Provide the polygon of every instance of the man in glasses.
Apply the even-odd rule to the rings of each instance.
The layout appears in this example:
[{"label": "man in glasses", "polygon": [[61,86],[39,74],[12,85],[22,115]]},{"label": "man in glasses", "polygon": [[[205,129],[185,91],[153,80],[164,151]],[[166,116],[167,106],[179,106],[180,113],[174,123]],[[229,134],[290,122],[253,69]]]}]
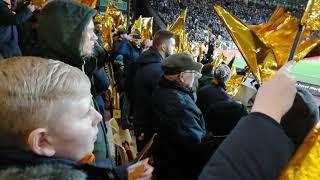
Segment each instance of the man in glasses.
[{"label": "man in glasses", "polygon": [[162,63],[162,69],[165,73],[160,80],[158,89],[155,90],[153,96],[153,108],[155,116],[154,123],[154,127],[158,135],[155,144],[154,154],[157,179],[196,179],[203,166],[210,156],[216,147],[216,143],[210,143],[206,132],[205,123],[201,112],[194,102],[192,87],[195,81],[201,76],[200,72],[203,65],[194,61],[191,55],[184,53],[179,53],[167,57]]}]

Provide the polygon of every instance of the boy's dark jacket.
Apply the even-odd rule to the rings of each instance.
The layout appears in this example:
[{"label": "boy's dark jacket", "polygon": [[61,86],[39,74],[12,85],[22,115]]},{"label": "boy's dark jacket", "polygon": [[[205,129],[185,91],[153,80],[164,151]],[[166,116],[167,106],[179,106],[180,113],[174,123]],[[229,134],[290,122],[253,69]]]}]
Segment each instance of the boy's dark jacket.
[{"label": "boy's dark jacket", "polygon": [[73,161],[38,156],[30,152],[23,151],[10,149],[2,149],[0,152],[0,179],[16,180],[29,179],[37,179],[41,180],[58,179],[82,180],[93,179],[102,179],[106,180],[113,179],[125,179],[126,170],[127,166],[121,166],[114,169],[110,161],[102,161],[98,163],[94,164],[78,164]]}]

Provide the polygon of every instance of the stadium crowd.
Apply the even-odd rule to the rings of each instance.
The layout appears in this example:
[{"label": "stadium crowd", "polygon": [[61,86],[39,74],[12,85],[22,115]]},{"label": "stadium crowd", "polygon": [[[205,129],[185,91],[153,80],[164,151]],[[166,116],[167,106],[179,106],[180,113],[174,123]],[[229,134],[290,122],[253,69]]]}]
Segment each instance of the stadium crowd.
[{"label": "stadium crowd", "polygon": [[[112,50],[106,50],[102,41],[102,22],[96,21],[97,11],[82,3],[71,0],[51,0],[42,7],[37,7],[29,2],[24,2],[18,7],[15,0],[0,0],[0,172],[0,179],[106,179],[173,180],[241,179],[245,180],[266,179],[277,179],[281,173],[286,173],[285,168],[303,141],[319,121],[319,108],[310,92],[296,87],[296,80],[289,75],[289,71],[296,63],[292,61],[287,63],[257,89],[251,99],[255,102],[249,109],[226,92],[226,83],[231,79],[232,69],[222,61],[215,68],[210,61],[197,62],[190,53],[177,53],[175,33],[165,30],[158,30],[148,39],[142,40],[141,34],[131,34],[125,29],[115,30],[112,34]],[[173,11],[175,7],[189,8],[187,18],[188,30],[193,41],[205,41],[203,30],[209,28],[219,37],[228,38],[224,28],[212,11],[213,1],[153,1],[153,7],[158,9],[161,16],[170,24],[179,15],[179,11]],[[222,1],[222,4],[248,23],[258,24],[266,21],[273,9],[251,3],[245,8],[239,2]],[[107,138],[107,124],[111,121],[115,123],[112,129],[114,139],[119,138],[120,127],[131,130],[135,137],[137,149],[141,156],[136,154],[137,158],[129,157],[130,144],[111,142]],[[109,149],[111,143],[117,146],[117,158],[111,156]],[[211,57],[213,50],[212,45],[206,56]],[[115,161],[119,157],[122,161]]]},{"label": "stadium crowd", "polygon": [[[268,5],[267,3],[259,4],[251,2],[244,6],[244,2],[231,0],[202,0],[204,1],[188,0],[175,1],[165,0],[149,0],[151,6],[158,12],[160,16],[166,24],[172,24],[177,18],[180,14],[181,10],[187,8],[187,12],[186,29],[189,34],[190,40],[196,42],[200,41],[203,42],[208,41],[209,31],[210,31],[217,36],[220,35],[222,36],[223,40],[232,41],[224,26],[217,15],[214,12],[213,7],[216,3],[220,5],[232,13],[239,18],[244,22],[251,25],[255,25],[259,24],[264,23],[269,19],[275,8],[275,5]],[[303,6],[298,5],[288,10],[299,17],[303,11]]]}]

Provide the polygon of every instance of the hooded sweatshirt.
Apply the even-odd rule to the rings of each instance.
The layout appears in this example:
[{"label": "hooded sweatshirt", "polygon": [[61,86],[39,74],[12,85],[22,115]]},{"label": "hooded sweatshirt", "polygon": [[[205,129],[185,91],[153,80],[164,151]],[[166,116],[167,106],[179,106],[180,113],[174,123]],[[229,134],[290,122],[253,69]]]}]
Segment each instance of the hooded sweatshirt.
[{"label": "hooded sweatshirt", "polygon": [[[85,63],[84,69],[92,84],[92,89],[91,91],[93,95],[97,95],[99,89],[96,76],[96,63],[95,58],[81,57],[80,54],[80,44],[85,28],[96,13],[96,11],[87,6],[71,0],[53,0],[46,5],[42,10],[40,15],[38,33],[40,46],[44,52],[42,56],[49,58],[59,60],[78,68],[82,69],[82,65]],[[98,160],[102,160],[109,157],[108,156],[106,134],[106,130],[103,120],[98,126],[99,129],[98,138],[95,144],[94,154]]]},{"label": "hooded sweatshirt", "polygon": [[54,0],[46,5],[42,10],[40,17],[38,33],[39,37],[39,41],[41,46],[44,51],[44,56],[51,58],[60,60],[68,64],[76,67],[81,68],[84,59],[80,55],[80,44],[83,33],[85,28],[96,14],[96,10],[92,9],[87,6],[74,1],[68,0]]}]

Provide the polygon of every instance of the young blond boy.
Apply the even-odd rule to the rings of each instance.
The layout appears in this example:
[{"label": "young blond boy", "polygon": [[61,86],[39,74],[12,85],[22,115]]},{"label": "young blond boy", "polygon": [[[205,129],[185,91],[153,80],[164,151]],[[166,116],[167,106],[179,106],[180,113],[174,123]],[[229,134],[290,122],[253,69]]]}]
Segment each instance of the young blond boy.
[{"label": "young blond boy", "polygon": [[[102,117],[94,108],[92,102],[92,96],[90,92],[90,82],[87,76],[79,69],[68,65],[59,61],[50,60],[33,57],[19,57],[0,61],[0,138],[1,142],[0,147],[0,179],[8,179],[17,178],[28,179],[32,178],[39,179],[53,178],[54,179],[87,179],[125,179],[127,172],[127,166],[113,168],[109,161],[93,163],[94,159],[91,154],[92,154],[98,131],[97,124],[101,121]],[[144,167],[145,171],[140,177],[143,179],[149,179],[153,169],[146,160],[132,166],[134,168],[140,166]],[[89,163],[79,163],[89,161]]]}]

